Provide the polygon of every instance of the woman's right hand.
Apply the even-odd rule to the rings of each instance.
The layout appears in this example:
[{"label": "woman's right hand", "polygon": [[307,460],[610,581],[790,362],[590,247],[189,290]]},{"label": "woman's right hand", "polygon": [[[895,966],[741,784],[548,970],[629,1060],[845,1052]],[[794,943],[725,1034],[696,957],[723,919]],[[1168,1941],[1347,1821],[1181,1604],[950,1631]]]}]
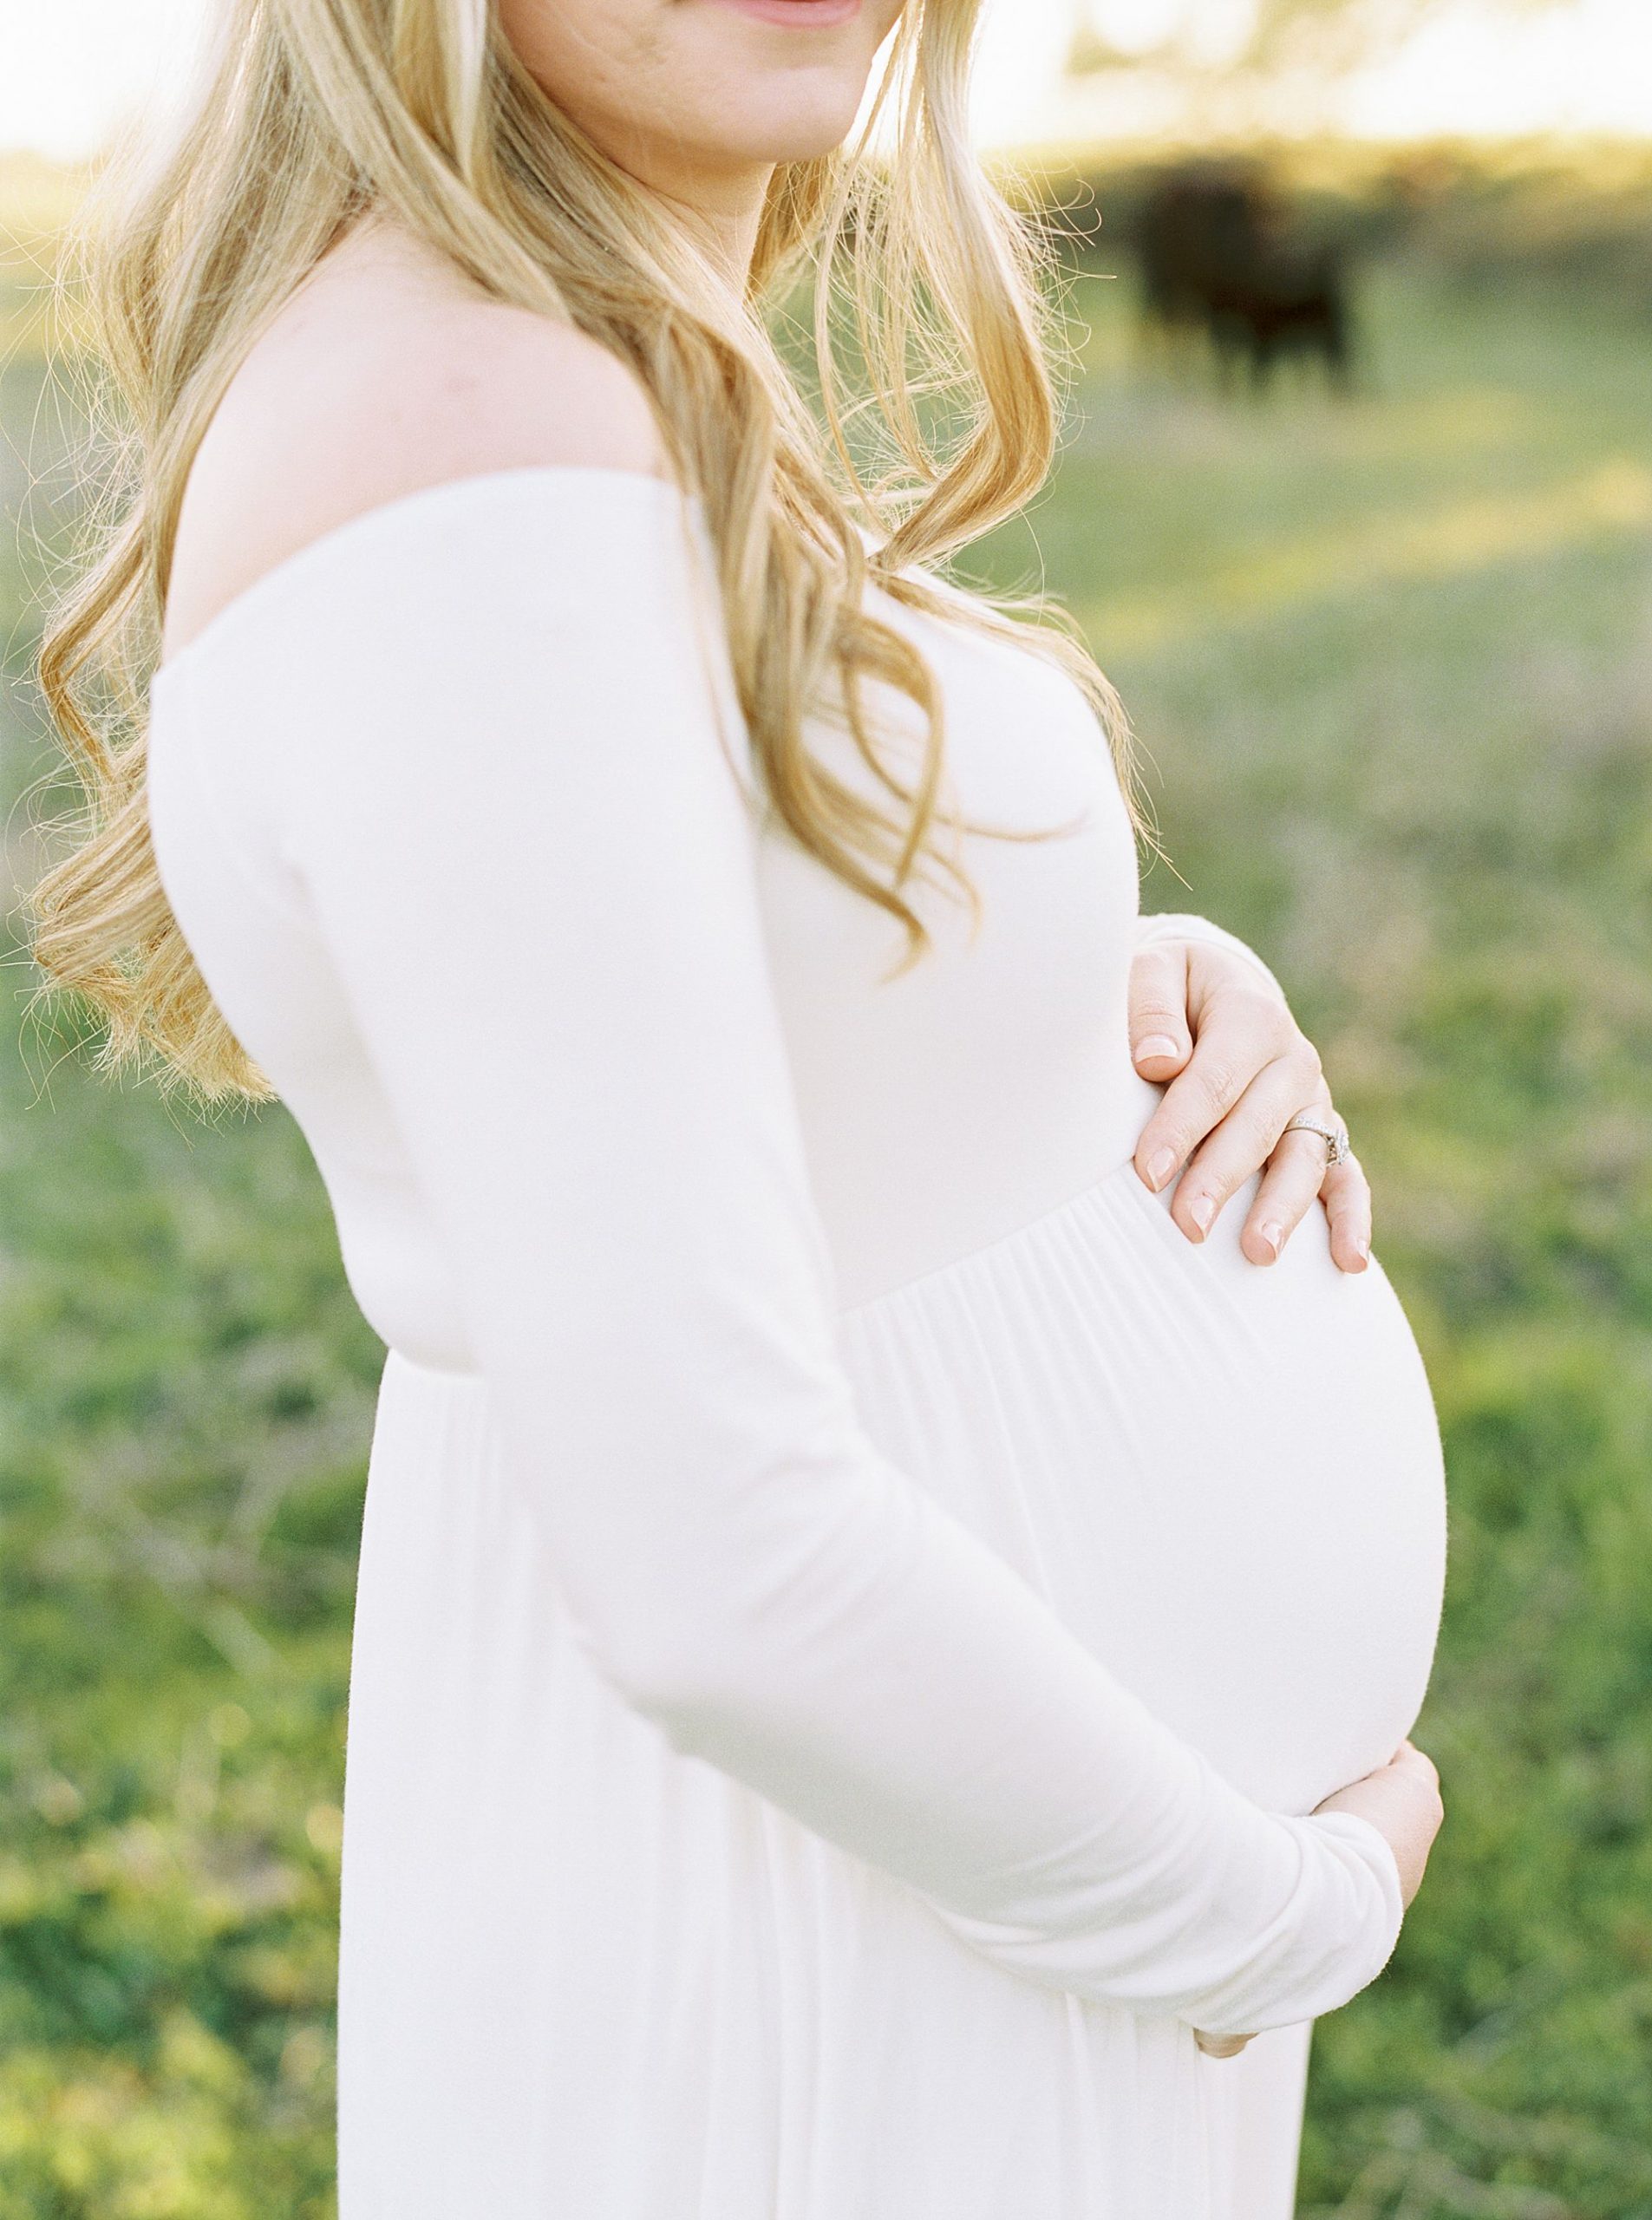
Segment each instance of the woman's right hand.
[{"label": "woman's right hand", "polygon": [[[1396,1860],[1405,1907],[1408,1908],[1419,1891],[1431,1849],[1445,1818],[1437,1770],[1430,1759],[1407,1740],[1389,1763],[1329,1797],[1316,1807],[1316,1815],[1333,1812],[1349,1812],[1372,1824],[1389,1844]],[[1203,2054],[1218,2059],[1237,2056],[1255,2038],[1251,2035],[1218,2036],[1195,2030],[1197,2045]]]},{"label": "woman's right hand", "polygon": [[1420,1889],[1429,1854],[1444,1818],[1438,1773],[1433,1762],[1407,1740],[1390,1763],[1325,1799],[1316,1812],[1349,1812],[1370,1822],[1389,1842],[1398,1865],[1404,1903],[1408,1908]]}]

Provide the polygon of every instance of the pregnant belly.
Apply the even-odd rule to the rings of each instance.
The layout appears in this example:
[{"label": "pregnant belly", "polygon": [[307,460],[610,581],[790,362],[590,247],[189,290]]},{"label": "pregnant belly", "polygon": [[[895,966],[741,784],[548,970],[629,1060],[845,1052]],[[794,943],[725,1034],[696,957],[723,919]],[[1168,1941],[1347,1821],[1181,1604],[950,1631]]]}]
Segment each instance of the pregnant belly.
[{"label": "pregnant belly", "polygon": [[1003,1239],[841,1315],[840,1345],[872,1438],[1023,1574],[1092,1651],[1247,1793],[1270,1809],[1299,1813],[1391,1756],[1421,1707],[1438,1629],[1445,1564],[1444,1480],[1436,1415],[1415,1341],[1381,1264],[1348,1276],[1332,1263],[1323,1213],[1316,1206],[1272,1267],[1250,1264],[1237,1245],[1254,1180],[1232,1199],[1204,1245],[1189,1243],[1128,1164]]}]

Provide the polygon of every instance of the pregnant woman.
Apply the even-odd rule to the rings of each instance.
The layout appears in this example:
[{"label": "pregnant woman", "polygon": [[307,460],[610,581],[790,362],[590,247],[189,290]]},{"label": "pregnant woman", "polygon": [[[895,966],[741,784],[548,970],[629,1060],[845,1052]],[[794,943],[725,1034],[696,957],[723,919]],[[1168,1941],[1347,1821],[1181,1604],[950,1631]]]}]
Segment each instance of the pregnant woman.
[{"label": "pregnant woman", "polygon": [[[113,250],[110,348],[135,404],[139,498],[47,647],[44,681],[99,789],[100,827],[41,890],[41,958],[109,1013],[112,1054],[148,1044],[207,1092],[279,1093],[314,1147],[356,1296],[389,1348],[370,1466],[350,1690],[339,2006],[343,2220],[1286,2220],[1309,2027],[1382,1968],[1439,1822],[1433,1769],[1405,1740],[1425,1690],[1440,1597],[1444,1527],[1438,1430],[1414,1342],[1363,1236],[1364,1185],[1347,1161],[1330,1101],[1261,962],[1198,919],[1139,919],[1133,824],[1107,688],[1071,633],[945,580],[940,561],[1038,487],[1053,444],[1030,245],[971,165],[962,126],[973,0],[295,0],[228,6],[195,109]],[[786,379],[760,307],[807,250],[857,273],[874,414],[844,405],[821,327],[825,433]],[[859,113],[889,125],[887,160],[843,151]],[[119,747],[99,702],[148,711]]]}]

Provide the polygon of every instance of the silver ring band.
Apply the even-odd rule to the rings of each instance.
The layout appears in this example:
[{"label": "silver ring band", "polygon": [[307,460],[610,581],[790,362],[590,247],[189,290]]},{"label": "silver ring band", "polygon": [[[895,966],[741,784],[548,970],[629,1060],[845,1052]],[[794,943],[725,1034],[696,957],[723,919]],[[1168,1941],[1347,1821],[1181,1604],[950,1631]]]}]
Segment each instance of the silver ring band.
[{"label": "silver ring band", "polygon": [[1335,1126],[1329,1126],[1312,1112],[1298,1113],[1288,1121],[1283,1131],[1309,1131],[1320,1135],[1326,1143],[1328,1168],[1342,1161],[1350,1153],[1347,1126],[1339,1120]]}]

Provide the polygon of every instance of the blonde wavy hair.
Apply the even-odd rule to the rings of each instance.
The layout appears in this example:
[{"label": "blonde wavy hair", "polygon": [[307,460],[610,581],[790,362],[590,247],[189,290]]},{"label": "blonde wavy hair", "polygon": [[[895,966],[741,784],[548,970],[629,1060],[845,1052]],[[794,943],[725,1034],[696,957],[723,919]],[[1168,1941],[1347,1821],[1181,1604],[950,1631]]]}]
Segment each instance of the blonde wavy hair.
[{"label": "blonde wavy hair", "polygon": [[[1141,826],[1119,702],[1067,617],[1044,596],[959,598],[930,573],[963,545],[1021,507],[1046,480],[1058,428],[1053,258],[1041,232],[990,184],[970,146],[965,101],[979,0],[910,0],[855,145],[776,168],[743,301],[716,282],[661,205],[561,114],[515,56],[486,0],[233,0],[176,140],[147,177],[119,164],[82,239],[82,288],[117,428],[88,563],[47,626],[37,670],[44,695],[86,793],[74,849],[45,874],[32,897],[33,950],[49,985],[82,996],[103,1023],[102,1067],[153,1062],[206,1099],[271,1094],[213,1003],[167,903],[150,845],[145,781],[146,704],[186,473],[216,406],[254,341],[311,267],[369,208],[405,225],[492,297],[571,323],[626,362],[647,391],[682,481],[702,496],[717,558],[732,664],[769,807],[806,851],[905,926],[910,962],[928,938],[905,889],[937,859],[978,910],[966,876],[935,839],[944,799],[944,705],[925,658],[905,636],[861,604],[867,570],[901,604],[1015,638],[1065,667],[1094,707]],[[770,328],[769,305],[811,272],[819,410],[806,402]],[[899,774],[865,715],[866,680],[889,682],[921,709],[926,735],[915,776]],[[809,747],[805,727],[828,682],[881,800],[837,777]],[[857,418],[872,424],[882,463],[870,484],[848,435]],[[859,394],[848,399],[834,341],[848,330]]]}]

